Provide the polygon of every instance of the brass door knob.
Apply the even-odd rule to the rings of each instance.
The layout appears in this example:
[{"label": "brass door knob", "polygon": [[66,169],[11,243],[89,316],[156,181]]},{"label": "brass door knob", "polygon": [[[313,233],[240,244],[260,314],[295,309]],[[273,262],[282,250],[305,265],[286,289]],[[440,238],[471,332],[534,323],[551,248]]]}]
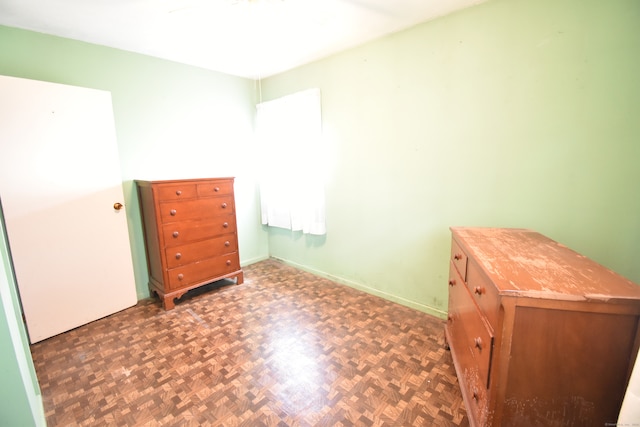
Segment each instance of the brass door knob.
[{"label": "brass door knob", "polygon": [[114,209],[119,211],[120,210],[124,207],[124,205],[118,202],[117,202],[115,203],[114,203],[113,207]]}]

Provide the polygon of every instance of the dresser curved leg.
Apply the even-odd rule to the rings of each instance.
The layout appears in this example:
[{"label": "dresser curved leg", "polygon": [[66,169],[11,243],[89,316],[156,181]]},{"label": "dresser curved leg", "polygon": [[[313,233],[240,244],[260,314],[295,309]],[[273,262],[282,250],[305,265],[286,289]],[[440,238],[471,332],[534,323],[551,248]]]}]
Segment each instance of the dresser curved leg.
[{"label": "dresser curved leg", "polygon": [[166,295],[162,298],[163,308],[166,310],[171,310],[176,307],[175,306],[174,296],[172,295]]}]

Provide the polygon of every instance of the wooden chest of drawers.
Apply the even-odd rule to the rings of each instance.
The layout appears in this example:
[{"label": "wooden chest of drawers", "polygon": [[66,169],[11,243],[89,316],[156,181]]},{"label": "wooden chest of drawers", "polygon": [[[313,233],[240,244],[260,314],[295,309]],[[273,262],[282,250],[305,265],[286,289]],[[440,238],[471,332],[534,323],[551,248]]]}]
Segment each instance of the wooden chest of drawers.
[{"label": "wooden chest of drawers", "polygon": [[640,342],[640,287],[589,259],[533,231],[518,229],[453,228],[449,282],[449,311],[445,334],[450,348],[471,426],[602,426],[615,424]]},{"label": "wooden chest of drawers", "polygon": [[243,272],[240,268],[233,187],[234,178],[217,178],[213,179],[159,181],[136,181],[142,214],[149,275],[149,286],[151,291],[159,296],[165,309],[173,309],[175,300],[191,289],[225,278],[236,278],[236,284],[243,283]]}]

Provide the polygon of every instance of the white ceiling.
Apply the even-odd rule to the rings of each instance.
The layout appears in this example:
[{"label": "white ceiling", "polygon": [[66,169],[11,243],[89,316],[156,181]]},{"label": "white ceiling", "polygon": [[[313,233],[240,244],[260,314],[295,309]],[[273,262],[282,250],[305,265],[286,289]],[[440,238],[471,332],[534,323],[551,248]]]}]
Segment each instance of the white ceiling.
[{"label": "white ceiling", "polygon": [[480,0],[0,0],[0,24],[64,37],[149,55],[248,78],[266,77],[295,67],[417,24],[484,1]]}]

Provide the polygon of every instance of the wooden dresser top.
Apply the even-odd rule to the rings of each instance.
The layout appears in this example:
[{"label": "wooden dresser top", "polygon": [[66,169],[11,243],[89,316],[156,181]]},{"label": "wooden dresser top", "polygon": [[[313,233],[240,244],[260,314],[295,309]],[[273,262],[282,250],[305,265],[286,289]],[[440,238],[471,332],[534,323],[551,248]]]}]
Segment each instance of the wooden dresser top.
[{"label": "wooden dresser top", "polygon": [[234,177],[216,177],[212,178],[199,178],[179,179],[157,180],[151,180],[139,179],[133,181],[139,185],[176,184],[198,183],[203,182],[213,181],[234,180]]},{"label": "wooden dresser top", "polygon": [[523,229],[481,228],[451,227],[455,241],[467,252],[469,258],[474,258],[490,280],[496,285],[500,294],[517,296],[574,301],[626,302],[636,304],[640,303],[640,286],[607,268],[559,243],[531,230]]}]

